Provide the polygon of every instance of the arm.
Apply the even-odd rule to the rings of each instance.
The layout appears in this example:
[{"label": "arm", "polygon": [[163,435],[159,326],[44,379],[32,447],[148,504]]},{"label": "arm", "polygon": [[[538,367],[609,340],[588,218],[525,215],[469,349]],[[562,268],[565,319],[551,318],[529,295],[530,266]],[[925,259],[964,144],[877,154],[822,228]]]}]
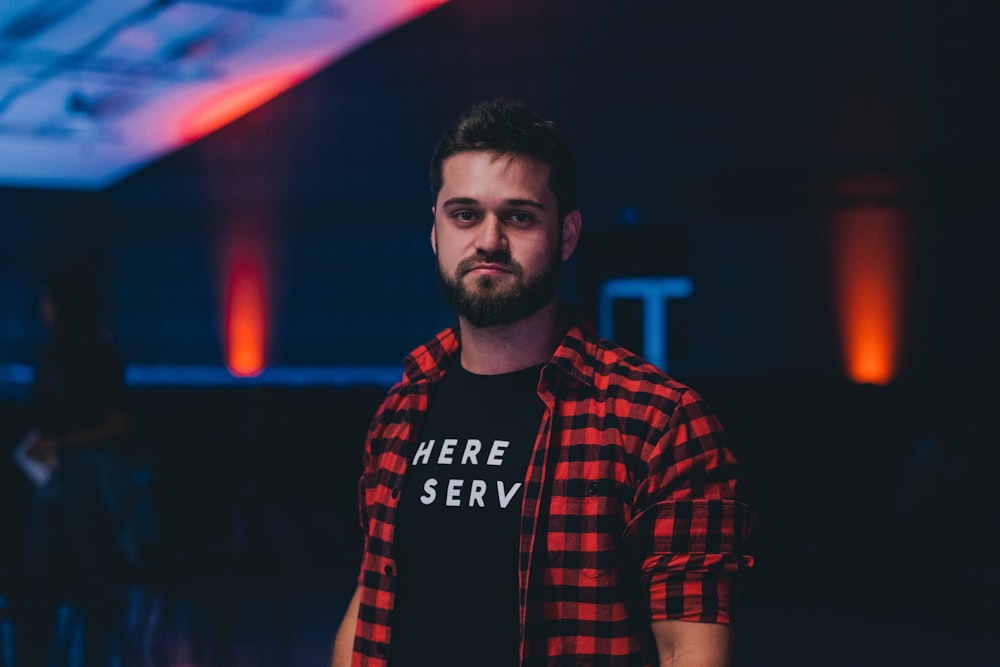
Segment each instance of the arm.
[{"label": "arm", "polygon": [[331,667],[349,667],[352,661],[354,638],[360,600],[360,584],[356,589],[343,618],[335,639]]},{"label": "arm", "polygon": [[713,623],[666,620],[652,622],[651,626],[658,650],[661,667],[727,667],[730,663],[731,632],[729,626]]},{"label": "arm", "polygon": [[736,494],[738,462],[724,443],[722,427],[699,395],[690,391],[680,400],[650,465],[652,504],[647,501],[639,532],[646,535],[654,547],[645,553],[644,571],[649,575],[648,599],[652,621],[651,626],[662,667],[726,667],[730,664],[734,581],[737,574],[753,562],[743,551],[743,541],[748,534],[747,510]]},{"label": "arm", "polygon": [[39,460],[53,462],[58,456],[58,448],[86,446],[93,443],[111,439],[125,434],[128,430],[128,418],[123,410],[115,410],[110,413],[104,423],[90,429],[71,432],[59,438],[43,434],[39,435],[28,449],[28,456]]}]

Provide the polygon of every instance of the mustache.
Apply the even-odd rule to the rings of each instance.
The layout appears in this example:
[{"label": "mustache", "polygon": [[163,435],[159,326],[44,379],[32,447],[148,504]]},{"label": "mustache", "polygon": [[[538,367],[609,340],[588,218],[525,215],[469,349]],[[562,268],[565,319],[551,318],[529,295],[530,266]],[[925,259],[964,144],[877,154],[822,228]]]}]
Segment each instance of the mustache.
[{"label": "mustache", "polygon": [[494,264],[518,276],[522,275],[522,268],[519,263],[512,260],[509,251],[503,249],[490,252],[477,250],[475,257],[469,257],[460,261],[457,266],[455,272],[457,276],[462,276],[474,269],[477,266],[485,263],[490,264]]}]

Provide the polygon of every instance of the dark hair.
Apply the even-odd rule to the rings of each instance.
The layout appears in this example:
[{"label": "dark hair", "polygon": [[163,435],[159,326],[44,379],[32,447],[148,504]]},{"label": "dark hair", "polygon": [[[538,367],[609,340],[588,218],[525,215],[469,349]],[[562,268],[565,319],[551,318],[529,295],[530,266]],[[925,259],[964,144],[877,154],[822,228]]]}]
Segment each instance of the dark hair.
[{"label": "dark hair", "polygon": [[442,165],[446,159],[460,152],[473,151],[488,151],[507,156],[529,155],[550,165],[550,188],[556,197],[560,220],[569,212],[578,207],[578,188],[575,158],[566,134],[553,123],[528,110],[522,103],[497,99],[472,106],[439,140],[432,154],[430,176],[432,195],[435,201],[442,186]]}]

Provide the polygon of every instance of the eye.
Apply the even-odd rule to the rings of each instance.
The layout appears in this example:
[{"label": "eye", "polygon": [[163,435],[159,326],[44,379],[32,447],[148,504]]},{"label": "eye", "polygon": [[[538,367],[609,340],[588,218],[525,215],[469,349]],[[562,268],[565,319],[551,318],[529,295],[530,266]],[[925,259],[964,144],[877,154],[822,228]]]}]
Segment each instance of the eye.
[{"label": "eye", "polygon": [[508,217],[509,224],[518,227],[524,227],[534,223],[534,217],[529,213],[521,211],[513,211]]},{"label": "eye", "polygon": [[451,216],[458,224],[469,224],[476,221],[477,217],[475,212],[468,210],[457,210],[452,213]]}]

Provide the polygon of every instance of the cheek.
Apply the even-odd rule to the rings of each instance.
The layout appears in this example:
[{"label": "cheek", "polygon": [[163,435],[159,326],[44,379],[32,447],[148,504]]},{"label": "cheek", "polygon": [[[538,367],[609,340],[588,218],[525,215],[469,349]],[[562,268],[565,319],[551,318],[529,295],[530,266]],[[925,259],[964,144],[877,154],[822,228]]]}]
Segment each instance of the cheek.
[{"label": "cheek", "polygon": [[454,256],[457,251],[461,247],[462,239],[456,236],[453,232],[443,233],[439,230],[435,239],[436,251],[439,256],[445,257]]},{"label": "cheek", "polygon": [[453,273],[458,263],[462,258],[456,249],[446,244],[442,244],[439,242],[437,248],[437,262],[439,266],[445,273],[449,274]]},{"label": "cheek", "polygon": [[552,262],[557,259],[561,259],[560,247],[555,244],[553,239],[539,239],[536,244],[532,245],[530,250],[526,252],[521,256],[524,258],[519,260],[526,272],[535,275],[544,272]]}]

